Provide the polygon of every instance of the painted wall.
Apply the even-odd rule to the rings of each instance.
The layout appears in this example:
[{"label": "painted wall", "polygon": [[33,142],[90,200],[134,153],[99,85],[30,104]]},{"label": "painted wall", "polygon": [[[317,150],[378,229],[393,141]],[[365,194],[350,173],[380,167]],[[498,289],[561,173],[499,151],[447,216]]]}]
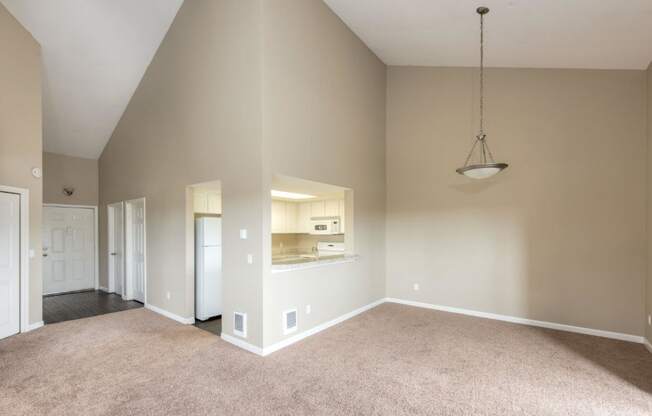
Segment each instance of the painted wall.
[{"label": "painted wall", "polygon": [[[385,133],[385,95],[386,67],[330,10],[321,0],[276,0],[262,2],[263,35],[263,116],[265,189],[269,191],[272,174],[281,174],[354,189],[354,202],[348,208],[353,211],[353,217],[347,212],[347,218],[353,218],[356,253],[361,256],[358,262],[271,275],[270,198],[266,191],[264,262],[268,265],[264,278],[264,345],[269,346],[287,337],[282,334],[282,311],[292,308],[298,308],[299,332],[307,330],[384,297]],[[305,314],[305,307],[309,303],[313,309],[310,315]]]},{"label": "painted wall", "polygon": [[[647,173],[647,238],[648,250],[647,254],[648,258],[647,273],[646,302],[646,312],[648,316],[652,315],[652,61],[647,69],[646,74],[647,113],[647,164],[648,168]],[[645,324],[645,335],[648,341],[652,340],[652,325],[649,324],[646,317]]]},{"label": "painted wall", "polygon": [[[99,161],[100,191],[101,235],[106,235],[106,204],[146,196],[147,258],[147,303],[183,317],[192,317],[194,313],[194,293],[192,221],[192,201],[185,186],[215,180],[221,180],[223,203],[223,251],[225,307],[224,332],[232,335],[233,311],[247,312],[249,324],[247,342],[262,346],[262,262],[263,208],[267,202],[263,197],[261,114],[260,13],[259,0],[194,0],[184,2]],[[107,285],[106,238],[101,238],[101,286]],[[249,240],[239,240],[239,229],[248,229]],[[247,253],[253,254],[254,264],[247,264]]]},{"label": "painted wall", "polygon": [[29,198],[30,248],[37,254],[29,261],[29,323],[37,323],[42,321],[42,271],[41,252],[42,180],[32,177],[31,168],[42,168],[42,123],[41,100],[41,56],[40,46],[31,36],[13,17],[4,6],[0,4],[0,54],[2,61],[0,70],[0,185],[29,189]]},{"label": "painted wall", "polygon": [[[645,75],[643,71],[490,69],[486,78],[486,129],[493,153],[511,166],[493,179],[478,183],[454,173],[463,162],[477,129],[477,70],[461,68],[390,67],[388,71],[387,166],[387,295],[391,297],[638,335],[643,333],[646,262],[646,116]],[[420,291],[413,290],[414,282],[420,285]]]},{"label": "painted wall", "polygon": [[[44,152],[43,155],[43,202],[57,204],[81,205],[98,206],[98,161],[94,159],[89,159]],[[63,191],[63,187],[70,187],[74,188],[74,193],[70,196],[65,195]]]}]

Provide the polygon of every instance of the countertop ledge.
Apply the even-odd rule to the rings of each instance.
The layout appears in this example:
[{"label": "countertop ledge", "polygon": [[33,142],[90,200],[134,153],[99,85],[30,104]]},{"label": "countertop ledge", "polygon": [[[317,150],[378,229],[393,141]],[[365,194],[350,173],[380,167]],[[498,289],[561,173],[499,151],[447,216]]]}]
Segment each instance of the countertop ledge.
[{"label": "countertop ledge", "polygon": [[297,270],[301,270],[321,267],[333,265],[338,264],[354,262],[359,259],[359,255],[344,255],[346,256],[334,259],[326,259],[316,260],[311,262],[292,264],[284,264],[272,265],[272,274],[288,272]]}]

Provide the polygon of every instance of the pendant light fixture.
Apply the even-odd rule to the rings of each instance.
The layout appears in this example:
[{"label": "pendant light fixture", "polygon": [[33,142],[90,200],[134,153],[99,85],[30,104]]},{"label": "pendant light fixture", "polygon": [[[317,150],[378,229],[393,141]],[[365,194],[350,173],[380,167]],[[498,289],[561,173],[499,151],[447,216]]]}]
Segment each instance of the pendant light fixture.
[{"label": "pendant light fixture", "polygon": [[507,163],[496,163],[489,148],[483,126],[484,122],[484,17],[490,10],[486,7],[479,7],[476,11],[480,16],[480,120],[480,128],[479,133],[476,137],[464,164],[463,167],[457,169],[456,172],[467,177],[475,179],[484,179],[493,176],[508,167]]}]

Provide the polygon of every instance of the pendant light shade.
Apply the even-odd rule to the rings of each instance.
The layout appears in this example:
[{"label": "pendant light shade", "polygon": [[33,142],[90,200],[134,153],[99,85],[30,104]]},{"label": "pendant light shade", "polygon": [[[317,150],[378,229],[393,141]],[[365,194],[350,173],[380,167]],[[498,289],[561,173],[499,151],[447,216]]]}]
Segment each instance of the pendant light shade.
[{"label": "pendant light shade", "polygon": [[457,169],[456,172],[473,179],[485,179],[495,175],[508,167],[508,163],[496,162],[489,148],[483,127],[484,123],[484,15],[488,13],[489,9],[485,7],[479,7],[476,11],[480,16],[480,27],[481,31],[480,42],[480,132],[476,137],[472,147],[463,166]]}]

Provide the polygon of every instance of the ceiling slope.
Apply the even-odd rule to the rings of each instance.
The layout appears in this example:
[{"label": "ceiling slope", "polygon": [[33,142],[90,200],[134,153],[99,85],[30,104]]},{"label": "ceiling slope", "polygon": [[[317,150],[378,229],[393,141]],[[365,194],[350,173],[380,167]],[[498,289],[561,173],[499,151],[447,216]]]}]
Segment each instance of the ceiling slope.
[{"label": "ceiling slope", "polygon": [[43,69],[43,109],[44,151],[87,158],[98,158],[111,135],[181,5],[182,0],[0,0],[5,6],[32,34],[42,47]]},{"label": "ceiling slope", "polygon": [[487,65],[497,67],[613,69],[645,69],[652,58],[652,0],[478,0],[408,0],[323,0],[387,65],[446,66],[478,66],[479,19],[474,10],[482,4],[492,9],[486,19]]}]

